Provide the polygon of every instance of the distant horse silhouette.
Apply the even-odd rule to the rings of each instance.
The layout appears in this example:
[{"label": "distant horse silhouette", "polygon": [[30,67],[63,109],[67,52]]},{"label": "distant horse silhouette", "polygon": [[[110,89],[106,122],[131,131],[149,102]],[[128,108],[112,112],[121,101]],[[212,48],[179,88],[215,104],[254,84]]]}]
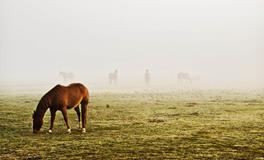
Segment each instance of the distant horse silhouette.
[{"label": "distant horse silhouette", "polygon": [[145,85],[149,85],[150,81],[150,73],[148,69],[146,70],[145,71],[144,77],[145,79]]},{"label": "distant horse silhouette", "polygon": [[179,74],[178,72],[177,80],[178,78],[178,83],[182,85],[191,85],[192,83],[192,79],[190,75],[188,74],[190,73],[186,73],[180,72]]},{"label": "distant horse silhouette", "polygon": [[36,109],[33,114],[33,133],[37,133],[41,128],[43,124],[43,118],[45,113],[49,108],[51,114],[50,127],[49,132],[52,133],[53,125],[55,119],[56,111],[59,110],[63,113],[64,120],[68,129],[68,133],[71,133],[71,129],[68,122],[67,109],[69,109],[74,108],[77,114],[79,123],[79,128],[80,126],[80,115],[79,104],[81,104],[82,122],[82,132],[86,132],[87,107],[87,106],[89,99],[89,94],[88,90],[83,84],[77,83],[73,83],[68,86],[57,85],[45,94],[40,100],[38,104]]},{"label": "distant horse silhouette", "polygon": [[59,72],[59,74],[63,79],[64,83],[67,82],[72,82],[74,78],[74,74],[71,72]]},{"label": "distant horse silhouette", "polygon": [[118,74],[118,70],[114,70],[116,71],[113,73],[109,73],[108,75],[109,83],[110,85],[118,83],[117,82]]}]

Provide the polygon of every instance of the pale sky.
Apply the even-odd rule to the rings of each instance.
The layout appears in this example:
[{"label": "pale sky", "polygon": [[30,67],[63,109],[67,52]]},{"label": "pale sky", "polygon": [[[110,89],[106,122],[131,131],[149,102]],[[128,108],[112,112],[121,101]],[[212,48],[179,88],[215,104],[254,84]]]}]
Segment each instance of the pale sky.
[{"label": "pale sky", "polygon": [[152,83],[161,85],[172,84],[176,80],[178,72],[187,72],[194,77],[199,75],[199,80],[203,85],[207,84],[211,87],[229,87],[264,88],[264,1],[260,0],[126,0],[99,0],[95,1],[67,0],[0,0],[0,78],[1,86],[12,84],[56,84],[62,81],[58,71],[73,72],[77,81],[83,82],[93,85],[107,85],[107,74],[117,69],[119,70],[119,82],[128,85],[143,83],[143,77],[145,69],[149,69],[152,76]]}]

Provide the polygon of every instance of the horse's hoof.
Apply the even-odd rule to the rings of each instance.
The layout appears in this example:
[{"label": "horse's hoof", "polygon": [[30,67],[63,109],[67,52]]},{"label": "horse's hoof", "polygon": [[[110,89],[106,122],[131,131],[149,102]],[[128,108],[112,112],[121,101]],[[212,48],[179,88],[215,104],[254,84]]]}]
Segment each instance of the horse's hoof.
[{"label": "horse's hoof", "polygon": [[52,133],[52,130],[49,130],[48,133]]},{"label": "horse's hoof", "polygon": [[82,133],[86,133],[86,129],[84,128],[82,128]]},{"label": "horse's hoof", "polygon": [[69,129],[68,128],[67,133],[71,134],[71,129]]}]

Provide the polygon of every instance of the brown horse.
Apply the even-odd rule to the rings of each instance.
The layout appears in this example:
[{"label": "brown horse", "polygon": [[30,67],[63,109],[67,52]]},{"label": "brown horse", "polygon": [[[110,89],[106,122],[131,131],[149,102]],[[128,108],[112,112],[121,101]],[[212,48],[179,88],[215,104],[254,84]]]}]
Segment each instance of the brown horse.
[{"label": "brown horse", "polygon": [[67,86],[57,85],[49,91],[42,97],[37,106],[36,111],[34,111],[33,116],[33,133],[37,133],[40,129],[42,127],[44,115],[48,108],[50,109],[51,116],[49,133],[52,133],[53,124],[55,119],[56,111],[59,110],[63,113],[64,120],[68,129],[68,133],[72,133],[68,122],[67,109],[69,109],[74,108],[78,116],[79,126],[80,128],[80,115],[79,104],[81,104],[82,120],[82,132],[86,132],[86,127],[87,111],[87,107],[89,99],[89,94],[88,89],[82,84],[78,83],[74,83]]}]

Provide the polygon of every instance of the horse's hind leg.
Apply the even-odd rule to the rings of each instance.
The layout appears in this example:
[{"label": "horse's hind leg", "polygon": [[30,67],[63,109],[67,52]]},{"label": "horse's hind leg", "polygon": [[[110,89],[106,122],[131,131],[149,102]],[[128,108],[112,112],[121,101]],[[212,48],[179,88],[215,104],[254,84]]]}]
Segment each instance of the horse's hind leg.
[{"label": "horse's hind leg", "polygon": [[78,105],[76,108],[74,108],[76,112],[78,117],[79,127],[80,128],[81,128],[80,115],[80,110]]},{"label": "horse's hind leg", "polygon": [[65,107],[61,110],[64,118],[64,120],[68,129],[67,132],[70,133],[71,133],[71,130],[68,122],[68,118],[67,111],[66,107]]},{"label": "horse's hind leg", "polygon": [[82,131],[83,133],[86,132],[86,123],[87,119],[86,121],[87,117],[87,108],[88,100],[81,103],[82,120]]}]

